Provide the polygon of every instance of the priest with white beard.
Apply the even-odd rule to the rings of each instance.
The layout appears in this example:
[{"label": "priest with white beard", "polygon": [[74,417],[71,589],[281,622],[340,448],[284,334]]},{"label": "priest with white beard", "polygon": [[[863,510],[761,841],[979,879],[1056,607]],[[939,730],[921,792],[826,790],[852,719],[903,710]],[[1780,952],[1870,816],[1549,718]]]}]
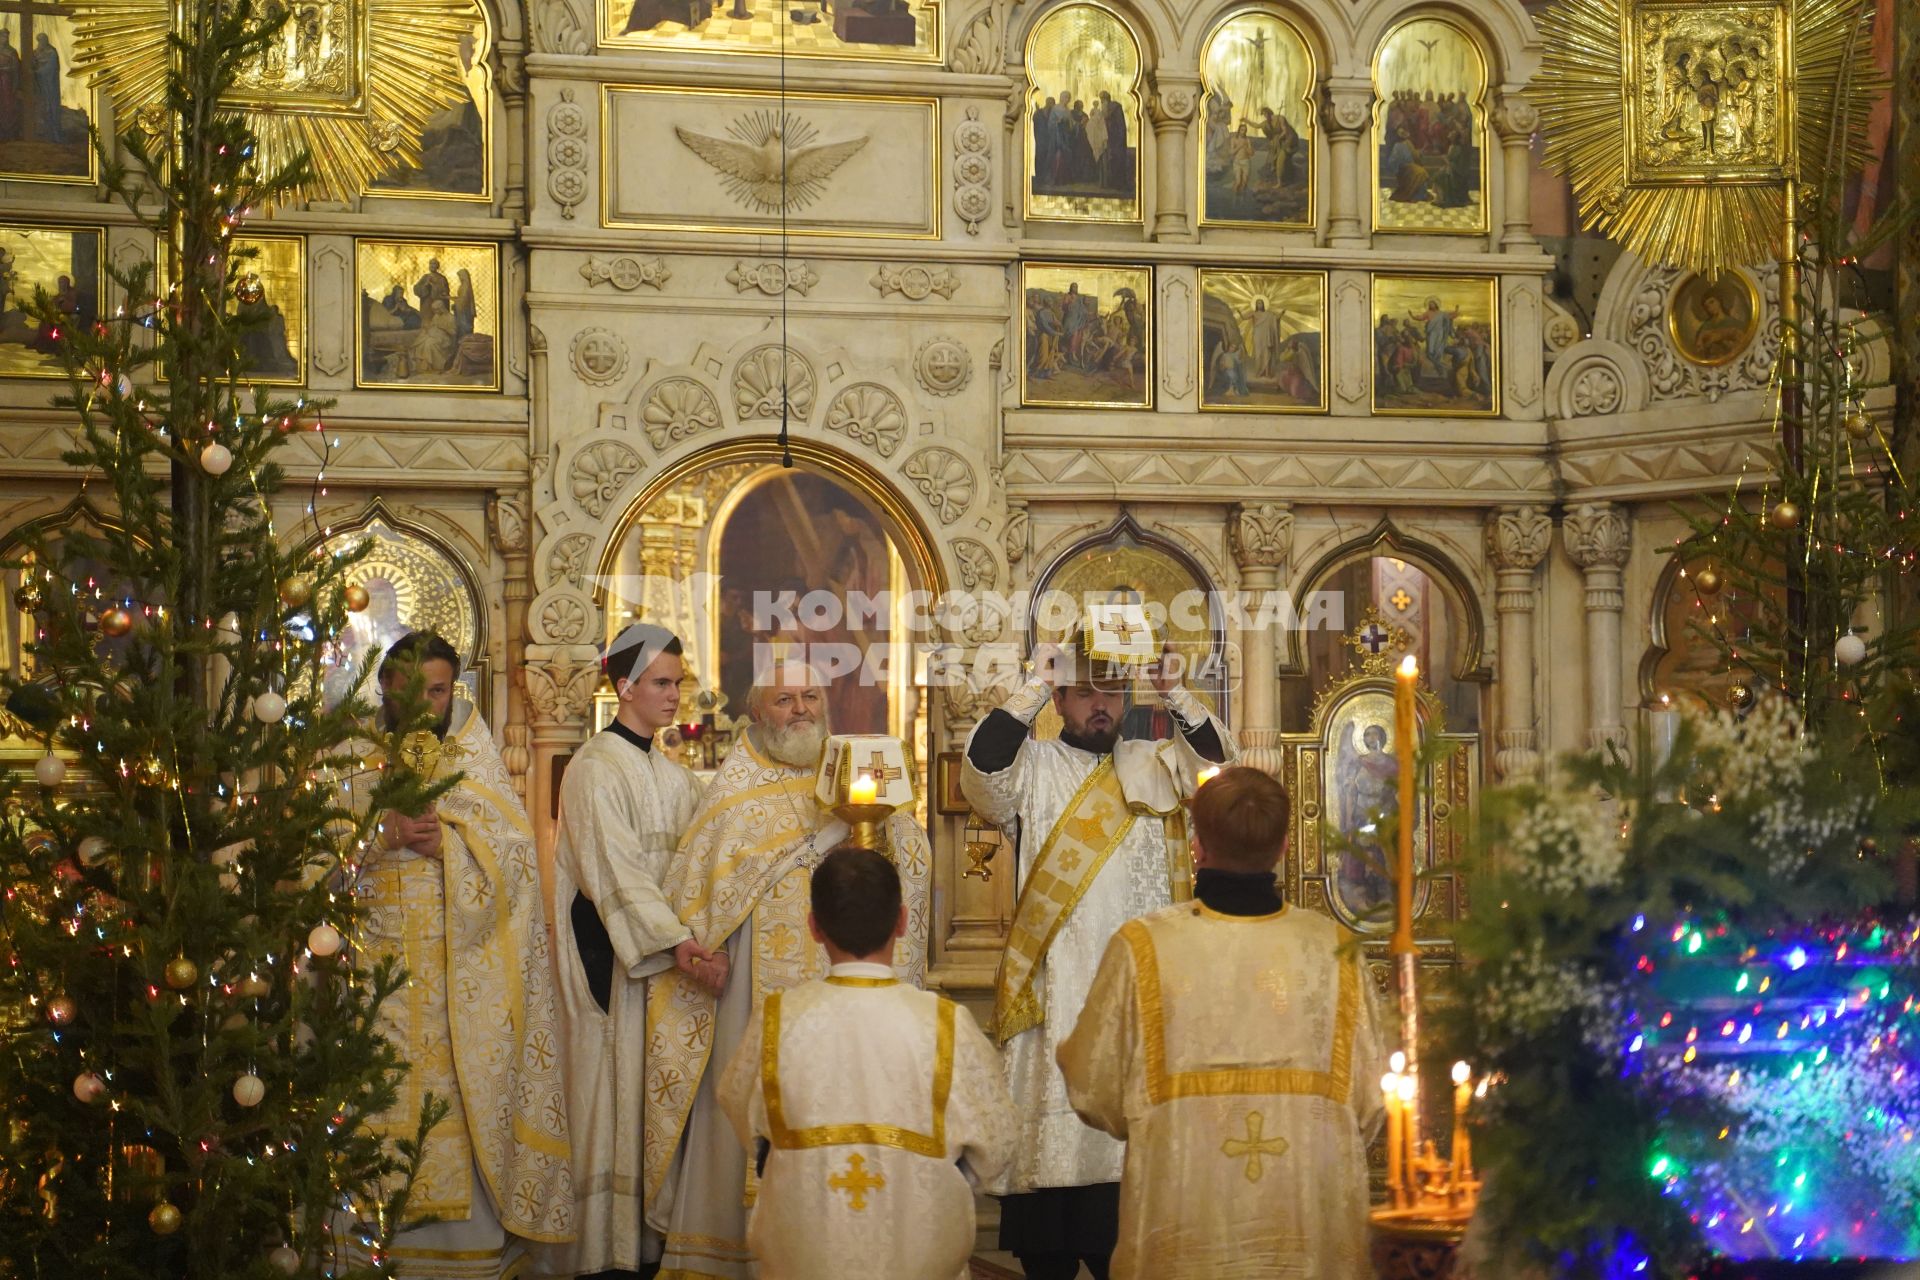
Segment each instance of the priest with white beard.
[{"label": "priest with white beard", "polygon": [[577,1239],[545,1251],[538,1261],[542,1273],[605,1280],[637,1275],[642,1264],[658,1258],[659,1238],[645,1239],[640,1187],[647,984],[652,975],[672,967],[697,976],[712,959],[666,901],[659,885],[704,790],[691,772],[656,749],[656,734],[675,723],[684,671],[682,643],[671,631],[639,622],[623,631],[605,651],[601,664],[618,698],[615,719],[574,754],[564,774],[553,874],[558,993],[569,1115],[572,1120]]},{"label": "priest with white beard", "polygon": [[[717,1101],[717,1077],[760,1015],[767,996],[829,974],[829,959],[806,928],[812,869],[847,835],[848,828],[814,799],[815,777],[829,736],[826,682],[806,664],[783,661],[762,672],[747,701],[751,725],[737,740],[700,805],[662,882],[666,897],[699,944],[715,951],[713,964],[662,972],[649,989],[643,1194],[648,1224],[666,1236],[659,1280],[748,1280],[754,1273],[746,1237],[747,1211],[756,1190],[744,1153]],[[909,929],[894,949],[894,970],[901,979],[919,986],[925,976],[930,849],[925,834],[908,814],[895,813],[886,828],[903,884]]]},{"label": "priest with white beard", "polygon": [[[1104,1280],[1117,1237],[1124,1144],[1086,1125],[1075,1113],[1054,1060],[1058,1046],[1073,1030],[1108,941],[1126,921],[1190,897],[1192,880],[1185,807],[1202,770],[1234,761],[1239,749],[1223,724],[1180,682],[1168,654],[1146,672],[1178,732],[1168,741],[1118,740],[1134,669],[1094,658],[1090,625],[1070,656],[1051,643],[1035,648],[1032,679],[977,725],[965,751],[960,787],[976,813],[1017,837],[1016,910],[996,981],[993,1034],[999,1044],[1022,1132],[1012,1170],[993,1190],[1002,1196],[1001,1248],[1017,1256],[1029,1280],[1072,1280],[1084,1261],[1096,1280]],[[1050,701],[1063,720],[1059,739],[1042,742],[1031,735],[1032,720]]]}]

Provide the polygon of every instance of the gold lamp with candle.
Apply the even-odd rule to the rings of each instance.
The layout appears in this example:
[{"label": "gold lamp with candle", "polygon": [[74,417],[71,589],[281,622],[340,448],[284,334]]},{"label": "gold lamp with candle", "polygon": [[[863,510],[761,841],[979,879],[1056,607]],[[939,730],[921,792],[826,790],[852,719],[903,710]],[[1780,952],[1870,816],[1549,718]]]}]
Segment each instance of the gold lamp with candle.
[{"label": "gold lamp with candle", "polygon": [[884,735],[835,735],[828,740],[816,780],[815,799],[849,826],[846,844],[893,856],[885,826],[888,816],[914,802],[915,794],[903,744],[896,738]]}]

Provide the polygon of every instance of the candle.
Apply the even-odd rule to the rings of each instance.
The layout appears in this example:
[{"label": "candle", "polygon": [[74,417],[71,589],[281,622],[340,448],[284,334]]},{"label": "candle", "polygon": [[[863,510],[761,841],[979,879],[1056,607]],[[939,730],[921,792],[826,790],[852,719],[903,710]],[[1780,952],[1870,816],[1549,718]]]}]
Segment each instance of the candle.
[{"label": "candle", "polygon": [[1196,790],[1218,776],[1221,771],[1220,767],[1216,766],[1201,770],[1197,776]]},{"label": "candle", "polygon": [[872,776],[864,772],[855,776],[849,787],[848,800],[849,805],[871,805],[877,802],[878,786]]},{"label": "candle", "polygon": [[1664,767],[1670,759],[1678,728],[1679,714],[1672,706],[1670,695],[1662,693],[1648,712],[1649,743],[1652,767],[1656,770]]},{"label": "candle", "polygon": [[1391,944],[1392,952],[1408,956],[1414,953],[1413,918],[1415,795],[1416,692],[1419,666],[1413,655],[1407,654],[1396,671],[1394,742],[1397,767],[1398,797],[1397,811],[1398,843],[1395,867],[1395,894],[1396,922]]},{"label": "candle", "polygon": [[1399,1076],[1397,1082],[1399,1105],[1402,1116],[1400,1128],[1404,1147],[1401,1162],[1403,1171],[1405,1200],[1410,1207],[1418,1202],[1417,1156],[1418,1150],[1419,1114],[1417,1108],[1417,1078],[1411,1071]]},{"label": "candle", "polygon": [[1466,1126],[1466,1113],[1472,1093],[1471,1068],[1465,1061],[1455,1062],[1451,1071],[1454,1084],[1454,1121],[1451,1154],[1451,1189],[1457,1194],[1463,1191],[1471,1176],[1470,1140]]},{"label": "candle", "polygon": [[1402,1125],[1399,1096],[1399,1075],[1391,1071],[1382,1076],[1380,1083],[1384,1097],[1387,1119],[1386,1154],[1387,1160],[1387,1184],[1391,1200],[1395,1207],[1405,1207],[1401,1171]]}]

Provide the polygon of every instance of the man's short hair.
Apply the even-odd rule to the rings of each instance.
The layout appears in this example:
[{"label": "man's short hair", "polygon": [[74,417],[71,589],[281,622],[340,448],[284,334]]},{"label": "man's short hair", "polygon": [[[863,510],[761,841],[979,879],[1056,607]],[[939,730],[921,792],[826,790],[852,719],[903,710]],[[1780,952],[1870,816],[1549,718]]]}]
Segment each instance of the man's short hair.
[{"label": "man's short hair", "polygon": [[445,661],[451,666],[453,675],[457,680],[463,669],[459,655],[448,641],[432,631],[411,631],[394,642],[383,657],[378,677],[383,684],[393,679],[407,679],[410,670],[428,661]]},{"label": "man's short hair", "polygon": [[[635,627],[624,632],[604,654],[601,660],[602,671],[616,687],[621,679],[637,680],[646,668],[634,671],[634,664],[651,642],[642,629]],[[663,655],[684,656],[684,646],[677,635],[672,635],[653,647],[653,658]]]},{"label": "man's short hair", "polygon": [[1264,772],[1247,766],[1228,767],[1197,789],[1191,806],[1195,833],[1209,860],[1224,869],[1251,872],[1274,870],[1283,852],[1289,827],[1292,802],[1283,784]]},{"label": "man's short hair", "polygon": [[878,852],[842,844],[829,852],[813,873],[811,885],[811,911],[820,930],[839,950],[854,956],[866,956],[880,950],[892,939],[903,898],[900,879],[894,864]]}]

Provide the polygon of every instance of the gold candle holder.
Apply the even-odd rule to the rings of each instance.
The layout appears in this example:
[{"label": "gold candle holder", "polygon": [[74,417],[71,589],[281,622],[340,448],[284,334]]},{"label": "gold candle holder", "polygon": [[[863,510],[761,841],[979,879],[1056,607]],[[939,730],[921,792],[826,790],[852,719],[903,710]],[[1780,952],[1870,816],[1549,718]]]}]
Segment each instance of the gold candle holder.
[{"label": "gold candle holder", "polygon": [[850,828],[845,843],[853,847],[879,852],[891,858],[892,852],[885,828],[886,819],[894,812],[894,806],[878,801],[878,785],[869,774],[861,773],[851,778],[844,787],[844,795],[831,809]]}]

